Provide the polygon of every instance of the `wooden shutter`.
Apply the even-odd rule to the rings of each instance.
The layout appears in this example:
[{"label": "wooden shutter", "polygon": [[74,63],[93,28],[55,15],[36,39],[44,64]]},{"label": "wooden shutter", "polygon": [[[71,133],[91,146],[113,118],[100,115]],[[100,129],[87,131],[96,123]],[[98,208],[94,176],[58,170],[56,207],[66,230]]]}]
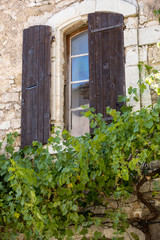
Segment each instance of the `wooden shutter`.
[{"label": "wooden shutter", "polygon": [[31,145],[33,140],[36,140],[43,143],[46,143],[49,137],[50,123],[50,79],[51,75],[50,64],[51,35],[51,27],[47,26],[33,26],[23,31],[23,54],[22,77],[22,106],[21,129],[21,147],[24,147],[26,145]]},{"label": "wooden shutter", "polygon": [[115,109],[119,110],[121,106],[118,102],[118,95],[125,95],[125,88],[124,55],[124,48],[123,25],[123,17],[121,14],[113,13],[104,13],[98,12],[96,13],[89,14],[88,19],[89,48],[89,67],[90,81],[89,79],[90,87],[90,106],[95,108],[97,113],[102,113],[106,118],[105,108],[108,106]]}]

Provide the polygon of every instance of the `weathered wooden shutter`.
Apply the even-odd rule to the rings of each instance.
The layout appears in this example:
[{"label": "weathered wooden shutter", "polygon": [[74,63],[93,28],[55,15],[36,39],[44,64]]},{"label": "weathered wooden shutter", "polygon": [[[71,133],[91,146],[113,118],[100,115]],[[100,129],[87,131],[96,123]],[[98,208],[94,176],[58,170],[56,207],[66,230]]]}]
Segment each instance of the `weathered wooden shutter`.
[{"label": "weathered wooden shutter", "polygon": [[50,123],[50,79],[51,75],[50,64],[51,35],[51,27],[47,26],[43,26],[34,26],[24,30],[23,35],[23,54],[22,77],[22,106],[21,129],[21,147],[32,144],[33,139],[43,143],[46,143],[49,137]]},{"label": "weathered wooden shutter", "polygon": [[96,13],[89,14],[88,19],[89,48],[89,67],[90,81],[89,79],[90,87],[90,106],[95,108],[97,113],[101,113],[106,117],[105,107],[109,106],[115,109],[119,110],[121,106],[118,102],[118,95],[125,95],[125,86],[124,57],[124,48],[123,25],[123,17],[121,14],[113,13],[104,13],[98,12]]}]

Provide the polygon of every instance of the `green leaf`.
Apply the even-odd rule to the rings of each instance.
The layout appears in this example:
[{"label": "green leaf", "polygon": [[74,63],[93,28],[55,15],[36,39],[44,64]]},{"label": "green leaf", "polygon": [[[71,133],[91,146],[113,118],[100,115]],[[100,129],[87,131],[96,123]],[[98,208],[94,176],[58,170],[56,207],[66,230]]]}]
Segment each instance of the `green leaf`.
[{"label": "green leaf", "polygon": [[88,233],[88,229],[84,228],[80,231],[81,236],[82,235],[86,235]]},{"label": "green leaf", "polygon": [[151,129],[152,128],[154,123],[153,122],[152,120],[149,121],[144,124],[148,129]]},{"label": "green leaf", "polygon": [[68,211],[67,206],[66,204],[62,204],[61,207],[62,215],[66,215]]},{"label": "green leaf", "polygon": [[139,240],[139,236],[133,232],[130,233],[130,234],[134,239],[135,240]]},{"label": "green leaf", "polygon": [[74,211],[77,211],[78,209],[77,205],[73,204],[74,205],[70,208]]},{"label": "green leaf", "polygon": [[127,181],[129,180],[129,173],[127,168],[125,167],[123,167],[121,173],[124,180]]},{"label": "green leaf", "polygon": [[97,231],[95,232],[94,233],[94,239],[97,240],[102,238],[102,233]]},{"label": "green leaf", "polygon": [[74,213],[70,213],[70,219],[72,219],[76,224],[78,222],[79,218],[78,214],[76,212]]}]

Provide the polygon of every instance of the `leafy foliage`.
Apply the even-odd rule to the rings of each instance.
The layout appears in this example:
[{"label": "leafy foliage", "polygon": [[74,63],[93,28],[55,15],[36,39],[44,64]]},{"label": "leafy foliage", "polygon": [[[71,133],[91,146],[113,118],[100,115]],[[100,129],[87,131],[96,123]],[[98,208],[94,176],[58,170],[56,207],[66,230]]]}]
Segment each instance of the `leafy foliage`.
[{"label": "leafy foliage", "polygon": [[[7,144],[4,152],[0,156],[0,239],[15,239],[18,233],[24,233],[27,239],[50,239],[53,235],[58,239],[72,239],[75,233],[82,235],[82,239],[87,239],[88,228],[93,224],[97,226],[103,225],[109,217],[115,230],[115,235],[114,239],[124,239],[118,234],[122,234],[128,226],[127,217],[121,208],[113,209],[109,205],[114,200],[119,200],[123,201],[128,198],[133,191],[134,184],[142,177],[143,171],[143,164],[160,159],[160,101],[152,108],[143,108],[136,112],[132,112],[132,107],[123,105],[121,113],[108,107],[106,111],[113,119],[110,124],[104,123],[102,114],[94,114],[92,109],[83,114],[90,119],[91,126],[94,130],[93,136],[87,133],[83,136],[79,137],[73,137],[65,130],[62,135],[60,130],[54,130],[53,136],[48,140],[48,144],[44,147],[40,142],[33,142],[33,146],[27,146],[15,152],[13,145],[17,134],[11,134],[7,135]],[[104,217],[97,216],[94,211],[95,206],[105,206]],[[92,239],[106,239],[98,232],[94,232]],[[50,154],[51,149],[54,154]],[[132,236],[136,239],[136,235]]]}]

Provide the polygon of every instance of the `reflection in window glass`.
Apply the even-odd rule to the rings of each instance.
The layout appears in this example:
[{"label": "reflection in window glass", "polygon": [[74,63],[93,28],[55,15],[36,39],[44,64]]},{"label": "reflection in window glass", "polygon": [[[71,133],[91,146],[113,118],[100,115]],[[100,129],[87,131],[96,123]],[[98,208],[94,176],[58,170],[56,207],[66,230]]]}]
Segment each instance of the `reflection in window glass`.
[{"label": "reflection in window glass", "polygon": [[71,40],[71,50],[70,61],[71,65],[70,68],[71,72],[70,87],[69,85],[70,93],[70,103],[69,118],[69,122],[71,133],[74,136],[78,136],[82,135],[87,132],[89,132],[89,120],[82,115],[80,113],[86,111],[80,106],[85,105],[89,106],[89,68],[88,47],[88,32],[86,31],[74,36]]},{"label": "reflection in window glass", "polygon": [[89,79],[89,69],[88,56],[80,56],[82,57],[78,57],[72,58],[72,81],[77,81]]},{"label": "reflection in window glass", "polygon": [[84,32],[83,32],[79,34],[72,38],[71,47],[71,53],[72,57],[74,55],[76,55],[88,53],[88,32],[86,31]]},{"label": "reflection in window glass", "polygon": [[72,89],[71,93],[72,101],[72,108],[80,107],[82,105],[88,105],[89,103],[89,83],[87,82],[81,82],[83,83],[73,84],[72,85]]},{"label": "reflection in window glass", "polygon": [[71,113],[72,117],[71,115],[72,121],[72,127],[71,132],[72,136],[76,136],[74,137],[80,136],[86,133],[87,132],[89,132],[89,122],[88,118],[84,117],[81,113],[82,112],[84,112],[84,110],[79,110],[75,111],[72,111]]}]

